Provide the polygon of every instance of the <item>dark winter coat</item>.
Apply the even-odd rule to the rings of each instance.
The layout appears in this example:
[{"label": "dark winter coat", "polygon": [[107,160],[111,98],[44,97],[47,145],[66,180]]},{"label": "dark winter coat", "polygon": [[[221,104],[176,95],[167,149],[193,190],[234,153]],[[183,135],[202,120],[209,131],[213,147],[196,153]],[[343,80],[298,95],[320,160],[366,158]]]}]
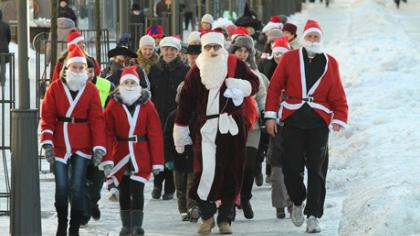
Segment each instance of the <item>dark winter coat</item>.
[{"label": "dark winter coat", "polygon": [[273,60],[275,59],[262,59],[258,65],[258,70],[262,73],[270,80],[277,66],[277,63]]},{"label": "dark winter coat", "polygon": [[0,14],[0,53],[9,53],[9,47],[8,47],[11,40],[11,33],[9,25],[4,21],[2,19],[1,11]]},{"label": "dark winter coat", "polygon": [[[175,149],[174,141],[173,136],[173,129],[175,121],[176,114],[176,110],[173,110],[169,115],[165,123],[164,132],[165,154],[165,162],[173,161],[174,165],[174,169],[175,171],[191,173],[193,172],[193,156],[192,145],[185,146],[185,152],[181,154],[177,153]],[[194,130],[191,124],[190,127],[190,133],[194,135]],[[192,141],[194,139],[191,134]]]},{"label": "dark winter coat", "polygon": [[70,6],[65,6],[64,8],[59,6],[58,17],[63,17],[68,18],[74,21],[74,22],[77,28],[77,17],[72,8],[68,7]]},{"label": "dark winter coat", "polygon": [[161,122],[162,127],[164,127],[165,122],[170,112],[174,110],[177,106],[175,100],[178,85],[183,81],[189,69],[189,67],[178,57],[170,63],[166,63],[161,57],[157,63],[151,67],[149,75],[150,82],[151,86],[152,100],[156,107],[160,116]]},{"label": "dark winter coat", "polygon": [[164,13],[170,14],[171,12],[171,4],[169,5],[165,4],[165,0],[161,0],[156,6],[156,13],[159,17],[163,17]]}]

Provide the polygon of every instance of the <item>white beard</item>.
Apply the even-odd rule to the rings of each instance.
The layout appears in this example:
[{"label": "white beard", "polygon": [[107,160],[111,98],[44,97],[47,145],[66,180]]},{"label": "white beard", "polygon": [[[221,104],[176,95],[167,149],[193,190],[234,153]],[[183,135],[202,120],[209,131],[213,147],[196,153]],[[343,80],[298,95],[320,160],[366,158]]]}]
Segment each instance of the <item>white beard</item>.
[{"label": "white beard", "polygon": [[219,53],[216,57],[212,57],[203,52],[198,57],[196,61],[197,66],[200,70],[200,75],[202,84],[209,90],[212,89],[218,89],[223,83],[227,75],[227,62],[229,53],[223,48],[219,49]]},{"label": "white beard", "polygon": [[120,86],[119,89],[120,95],[122,100],[124,104],[131,106],[133,103],[137,101],[141,94],[141,88],[140,86],[130,87]]},{"label": "white beard", "polygon": [[81,89],[86,85],[88,78],[88,77],[87,73],[84,72],[80,73],[76,73],[69,70],[66,70],[66,74],[65,79],[66,79],[66,83],[68,87],[71,91],[77,91]]},{"label": "white beard", "polygon": [[313,43],[309,41],[304,40],[303,42],[303,46],[307,51],[310,54],[317,54],[324,53],[324,48],[322,43],[321,42],[315,43]]}]

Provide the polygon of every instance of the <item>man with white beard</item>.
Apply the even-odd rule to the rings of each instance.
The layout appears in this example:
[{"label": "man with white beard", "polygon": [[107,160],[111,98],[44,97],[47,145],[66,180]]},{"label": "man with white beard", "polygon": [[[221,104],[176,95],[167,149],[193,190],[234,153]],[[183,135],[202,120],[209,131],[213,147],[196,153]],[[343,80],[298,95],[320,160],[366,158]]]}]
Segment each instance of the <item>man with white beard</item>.
[{"label": "man with white beard", "polygon": [[[308,20],[304,29],[304,39],[303,48],[298,49],[287,52],[283,55],[272,77],[268,90],[265,113],[267,132],[274,137],[279,131],[283,141],[281,145],[283,166],[286,187],[293,204],[291,221],[298,227],[304,223],[304,213],[307,217],[307,233],[317,233],[321,231],[318,220],[323,214],[323,208],[326,191],[325,185],[328,166],[328,145],[329,125],[335,131],[339,131],[346,126],[348,115],[348,107],[344,90],[340,76],[338,63],[335,58],[325,53],[322,44],[323,33],[318,23],[313,20]],[[305,165],[308,173],[307,190],[303,182],[303,174]],[[303,202],[307,198],[305,210]]]},{"label": "man with white beard", "polygon": [[[245,63],[237,59],[234,55],[230,55],[223,47],[225,42],[223,34],[216,32],[208,32],[201,36],[202,52],[198,57],[195,66],[190,70],[185,79],[185,83],[181,92],[173,134],[176,151],[182,154],[185,145],[194,144],[194,178],[193,185],[190,191],[190,197],[196,200],[200,210],[200,215],[203,221],[198,230],[198,234],[209,234],[215,225],[214,216],[218,207],[219,211],[217,219],[220,234],[228,234],[232,232],[230,225],[234,216],[234,202],[239,196],[244,170],[247,133],[252,119],[248,118],[248,112],[244,112],[248,103],[247,97],[254,95],[257,91],[259,86],[259,79],[248,67]],[[193,143],[190,137],[188,125],[194,111],[195,121],[194,127],[197,127]]]}]

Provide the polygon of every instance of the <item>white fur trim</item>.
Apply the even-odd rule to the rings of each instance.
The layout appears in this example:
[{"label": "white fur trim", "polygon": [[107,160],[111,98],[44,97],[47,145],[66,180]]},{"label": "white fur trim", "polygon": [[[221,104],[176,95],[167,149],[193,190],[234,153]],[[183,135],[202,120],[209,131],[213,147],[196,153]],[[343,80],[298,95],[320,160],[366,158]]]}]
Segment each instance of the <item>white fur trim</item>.
[{"label": "white fur trim", "polygon": [[110,175],[112,176],[116,173],[129,162],[130,158],[130,155],[129,154],[127,155],[116,164],[111,171]]},{"label": "white fur trim", "polygon": [[75,63],[77,62],[87,64],[87,61],[85,57],[73,57],[66,60],[66,64],[68,67],[71,63]]},{"label": "white fur trim", "polygon": [[203,34],[201,38],[201,43],[203,47],[209,44],[217,44],[223,47],[225,46],[225,39],[223,34],[222,33],[214,32],[209,32],[204,34]]},{"label": "white fur trim", "polygon": [[282,53],[282,54],[288,51],[289,49],[282,47],[274,47],[272,50],[272,54]]},{"label": "white fur trim", "polygon": [[[128,135],[128,137],[134,136],[135,126],[136,128],[137,120],[139,115],[140,109],[141,108],[140,105],[137,105],[134,113],[132,117],[131,114],[127,108],[126,105],[123,105],[124,110],[125,110],[130,127]],[[134,150],[134,142],[127,142],[128,144],[129,152],[129,156],[131,161],[134,168],[133,172],[136,173],[139,171],[138,163],[137,163]]]},{"label": "white fur trim", "polygon": [[46,129],[42,131],[41,134],[48,133],[52,135],[55,133],[53,131],[49,129]]},{"label": "white fur trim", "polygon": [[82,157],[86,159],[89,159],[90,160],[92,155],[89,155],[78,150],[78,151],[75,152],[75,154],[80,155],[78,156]]},{"label": "white fur trim", "polygon": [[265,111],[264,114],[264,118],[271,119],[276,119],[277,117],[277,112],[271,111]]},{"label": "white fur trim", "polygon": [[156,169],[160,171],[163,171],[164,170],[164,166],[159,164],[157,165],[153,165],[152,168],[153,170],[157,170]]},{"label": "white fur trim", "polygon": [[180,146],[191,145],[192,143],[192,141],[190,135],[190,131],[188,126],[180,126],[175,124],[173,129],[173,133],[174,145],[176,146]]},{"label": "white fur trim", "polygon": [[93,147],[93,149],[94,153],[96,150],[103,150],[105,155],[107,152],[106,148],[102,146],[97,146]]},{"label": "white fur trim", "polygon": [[45,141],[41,142],[41,147],[46,144],[50,144],[50,145],[54,146],[52,140],[43,140]]},{"label": "white fur trim", "polygon": [[84,37],[82,36],[80,36],[67,43],[68,46],[79,43],[80,41],[84,41]]},{"label": "white fur trim", "polygon": [[146,184],[147,183],[147,179],[144,178],[139,176],[133,175],[131,175],[130,178],[132,180]]},{"label": "white fur trim", "polygon": [[121,85],[124,81],[129,80],[133,80],[139,84],[139,78],[132,74],[126,74],[120,78],[120,83]]},{"label": "white fur trim", "polygon": [[349,126],[344,122],[342,121],[337,119],[333,119],[331,122],[331,124],[337,124],[344,128],[346,128]]},{"label": "white fur trim", "polygon": [[263,28],[262,31],[264,33],[266,33],[274,29],[277,29],[282,30],[283,26],[283,24],[281,23],[268,22]]},{"label": "white fur trim", "polygon": [[316,28],[312,27],[314,28],[310,28],[304,31],[303,36],[304,37],[309,33],[313,32],[318,33],[322,36],[322,31],[320,29]]},{"label": "white fur trim", "polygon": [[108,165],[112,165],[113,168],[114,166],[114,162],[110,160],[102,162],[98,165],[98,169],[102,171],[104,170],[104,166]]}]

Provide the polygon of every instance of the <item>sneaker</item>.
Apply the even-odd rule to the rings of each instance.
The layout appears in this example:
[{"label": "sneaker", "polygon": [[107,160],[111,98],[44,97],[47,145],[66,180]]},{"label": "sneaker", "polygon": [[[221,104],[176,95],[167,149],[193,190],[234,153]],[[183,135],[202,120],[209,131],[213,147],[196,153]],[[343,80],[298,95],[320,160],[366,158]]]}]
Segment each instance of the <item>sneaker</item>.
[{"label": "sneaker", "polygon": [[156,187],[154,187],[152,193],[152,198],[155,199],[160,199],[161,195],[161,189]]},{"label": "sneaker", "polygon": [[293,204],[292,214],[291,215],[291,219],[293,223],[296,227],[300,227],[304,222],[304,216],[303,212],[304,208],[304,204],[303,203],[299,206],[297,206]]},{"label": "sneaker", "polygon": [[164,195],[163,193],[162,199],[165,200],[172,200],[174,197],[174,193],[165,193]]},{"label": "sneaker", "polygon": [[284,209],[285,208],[276,208],[276,217],[279,219],[284,219],[286,216]]},{"label": "sneaker", "polygon": [[98,207],[99,206],[96,206],[92,208],[91,211],[92,218],[97,221],[98,220],[100,219],[101,215],[101,213]]},{"label": "sneaker", "polygon": [[262,186],[264,182],[264,179],[262,173],[259,174],[259,175],[255,177],[255,182],[256,186]]},{"label": "sneaker", "polygon": [[247,219],[252,219],[254,217],[254,213],[251,205],[249,200],[245,201],[242,201],[241,206],[242,204],[242,208],[244,215],[244,217]]},{"label": "sneaker", "polygon": [[310,216],[307,220],[307,225],[306,232],[309,233],[320,233],[321,231],[321,227],[320,229],[318,218],[317,218],[314,216]]}]

